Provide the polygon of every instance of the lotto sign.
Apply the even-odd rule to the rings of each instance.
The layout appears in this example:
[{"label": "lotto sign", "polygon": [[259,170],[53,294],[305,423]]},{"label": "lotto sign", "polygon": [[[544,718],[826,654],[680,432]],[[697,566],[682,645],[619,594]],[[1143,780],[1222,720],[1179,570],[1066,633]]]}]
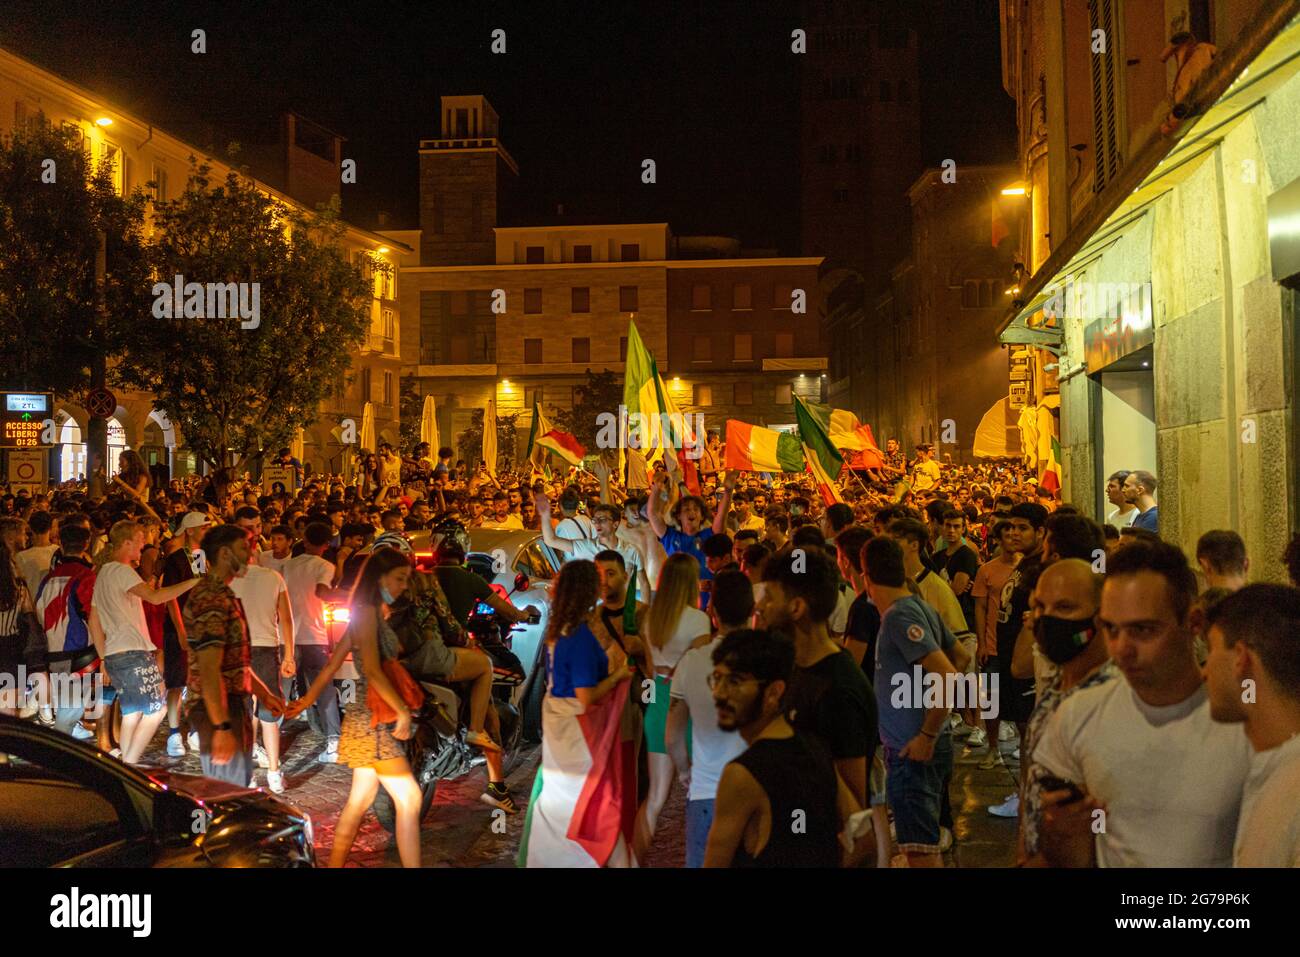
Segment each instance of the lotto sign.
[{"label": "lotto sign", "polygon": [[7,478],[11,491],[16,492],[21,489],[26,489],[29,494],[45,490],[47,482],[47,452],[43,450],[15,450],[8,453]]},{"label": "lotto sign", "polygon": [[48,393],[4,393],[2,428],[0,435],[0,447],[16,449],[35,449],[48,446],[42,439],[48,435],[44,422],[52,415],[52,396]]}]

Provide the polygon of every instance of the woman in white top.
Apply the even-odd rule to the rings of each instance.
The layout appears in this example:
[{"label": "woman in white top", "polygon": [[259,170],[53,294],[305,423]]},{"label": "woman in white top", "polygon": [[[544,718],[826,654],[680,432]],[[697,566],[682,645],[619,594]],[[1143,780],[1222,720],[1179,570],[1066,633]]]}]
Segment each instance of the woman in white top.
[{"label": "woman in white top", "polygon": [[196,586],[199,578],[158,589],[141,579],[136,568],[145,545],[145,530],[135,522],[123,520],[111,526],[108,543],[95,559],[94,589],[88,626],[106,676],[116,691],[122,715],[120,739],[121,757],[125,763],[137,764],[165,715],[165,691],[145,617],[144,602],[160,606]]},{"label": "woman in white top", "polygon": [[643,860],[657,826],[657,819],[670,792],[674,775],[674,765],[665,745],[665,732],[670,703],[671,675],[678,662],[697,640],[706,642],[710,639],[711,628],[708,616],[699,609],[699,565],[693,555],[678,553],[667,558],[662,567],[654,597],[645,624],[647,643],[655,670],[655,685],[645,713],[645,733],[650,777],[648,793],[639,813],[634,836],[634,853],[638,860]]}]

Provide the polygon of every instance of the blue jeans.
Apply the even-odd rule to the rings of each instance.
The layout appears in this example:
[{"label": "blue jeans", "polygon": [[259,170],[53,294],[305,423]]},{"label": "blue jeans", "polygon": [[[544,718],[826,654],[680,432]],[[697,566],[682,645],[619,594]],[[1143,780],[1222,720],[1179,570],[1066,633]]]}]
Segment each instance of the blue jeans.
[{"label": "blue jeans", "polygon": [[[330,646],[308,644],[295,646],[295,655],[297,663],[297,671],[303,682],[304,687],[309,687],[319,673],[324,670],[330,658]],[[340,734],[341,719],[337,691],[334,681],[326,682],[314,706],[321,726],[327,738],[338,738]]]},{"label": "blue jeans", "polygon": [[715,799],[688,800],[686,811],[686,868],[701,868],[703,865],[708,836],[713,820]]},{"label": "blue jeans", "polygon": [[940,835],[940,820],[944,788],[952,773],[953,755],[950,735],[946,730],[938,737],[931,760],[924,763],[900,757],[898,751],[885,746],[885,759],[887,767],[886,787],[889,805],[893,812],[897,842],[900,851],[918,853],[939,853]]}]

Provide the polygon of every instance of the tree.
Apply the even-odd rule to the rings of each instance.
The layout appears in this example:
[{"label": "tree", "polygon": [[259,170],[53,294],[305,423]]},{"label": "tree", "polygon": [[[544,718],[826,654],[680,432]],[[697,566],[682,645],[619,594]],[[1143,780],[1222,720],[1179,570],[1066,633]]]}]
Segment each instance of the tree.
[{"label": "tree", "polygon": [[[420,442],[424,400],[418,389],[418,379],[413,376],[405,376],[400,379],[399,394],[399,434],[403,449],[410,450]],[[436,456],[437,450],[433,449],[432,454]]]},{"label": "tree", "polygon": [[[156,394],[158,407],[184,432],[188,446],[211,466],[234,465],[237,471],[267,448],[287,444],[295,429],[309,424],[350,365],[351,356],[368,332],[372,285],[361,265],[349,262],[340,242],[345,231],[336,204],[307,214],[266,196],[248,177],[233,171],[214,184],[210,165],[194,163],[184,192],[174,200],[155,204],[156,237],[149,254],[158,280],[150,319],[132,325],[127,353],[118,372],[127,382]],[[230,308],[217,284],[236,284],[246,313]],[[179,308],[171,287],[179,275],[184,286],[184,309]],[[191,297],[190,283],[204,284],[196,303]],[[372,269],[384,268],[373,257]]]},{"label": "tree", "polygon": [[[518,443],[518,435],[517,422],[520,412],[497,416],[498,457],[497,470],[511,470],[514,466],[514,458]],[[475,463],[482,459],[483,426],[484,410],[480,408],[473,411],[469,427],[457,437],[457,446],[459,457],[469,463]]]},{"label": "tree", "polygon": [[600,431],[599,416],[606,413],[617,416],[623,397],[623,382],[617,373],[607,370],[595,374],[588,368],[586,385],[575,388],[575,399],[572,409],[558,412],[555,417],[556,426],[563,431],[573,434],[589,453],[594,453],[597,448],[597,436]]},{"label": "tree", "polygon": [[[101,371],[123,349],[122,330],[143,320],[149,309],[149,266],[142,237],[145,196],[138,191],[127,197],[117,195],[111,163],[92,164],[77,129],[55,129],[43,122],[18,127],[0,142],[0,354],[5,357],[0,373],[13,387],[78,396],[94,383],[97,362]],[[106,252],[102,313],[95,264],[102,234]]]}]

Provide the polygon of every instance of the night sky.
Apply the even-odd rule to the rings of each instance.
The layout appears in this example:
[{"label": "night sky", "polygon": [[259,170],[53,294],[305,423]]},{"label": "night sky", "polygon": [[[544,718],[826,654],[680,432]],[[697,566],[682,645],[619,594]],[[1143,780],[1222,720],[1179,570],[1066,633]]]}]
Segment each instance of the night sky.
[{"label": "night sky", "polygon": [[[358,185],[342,187],[346,217],[372,227],[378,210],[388,211],[391,225],[417,227],[417,140],[437,136],[437,97],[483,92],[501,117],[501,140],[520,166],[524,221],[540,222],[562,202],[570,222],[668,221],[676,232],[738,235],[746,246],[799,252],[799,58],[790,52],[790,31],[802,24],[799,3],[332,3],[69,2],[65,0],[2,0],[0,46],[106,96],[124,108],[200,146],[275,141],[279,111],[290,108],[346,136],[344,155],[358,161]],[[923,156],[931,166],[948,157],[969,163],[1013,160],[1015,146],[1014,103],[1001,88],[997,0],[900,0],[887,6],[920,29]],[[658,162],[658,184],[640,184],[640,163],[647,156]],[[498,26],[507,32],[507,55],[490,53],[490,33]],[[207,30],[207,54],[190,53],[190,32]]]}]

